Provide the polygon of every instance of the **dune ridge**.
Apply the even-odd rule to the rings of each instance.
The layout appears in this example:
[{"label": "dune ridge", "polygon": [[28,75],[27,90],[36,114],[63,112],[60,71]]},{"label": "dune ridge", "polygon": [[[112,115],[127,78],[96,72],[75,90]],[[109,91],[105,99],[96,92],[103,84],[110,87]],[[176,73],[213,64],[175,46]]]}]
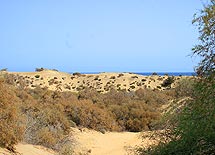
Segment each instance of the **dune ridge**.
[{"label": "dune ridge", "polygon": [[[135,91],[141,88],[146,88],[150,89],[163,90],[170,88],[168,87],[162,86],[165,80],[171,77],[167,75],[163,76],[153,75],[149,76],[145,76],[132,73],[106,73],[106,72],[98,74],[79,74],[81,73],[72,74],[61,72],[50,70],[45,70],[38,72],[5,72],[11,75],[15,76],[15,83],[18,87],[23,83],[25,83],[25,88],[34,88],[38,86],[42,87],[46,87],[51,90],[78,92],[85,89],[90,88],[96,89],[98,92],[105,93],[112,89],[119,90],[131,91]],[[192,78],[188,76],[173,76],[174,82],[169,87],[174,87],[180,79],[185,78]]]}]

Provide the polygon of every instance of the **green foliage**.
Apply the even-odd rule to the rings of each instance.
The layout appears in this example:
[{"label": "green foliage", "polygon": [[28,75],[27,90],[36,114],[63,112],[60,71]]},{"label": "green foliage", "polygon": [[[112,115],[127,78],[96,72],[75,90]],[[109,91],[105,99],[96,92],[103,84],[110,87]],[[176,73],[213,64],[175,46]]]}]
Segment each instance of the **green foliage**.
[{"label": "green foliage", "polygon": [[195,54],[201,57],[202,59],[197,69],[197,73],[201,76],[211,74],[211,72],[214,72],[215,66],[215,52],[214,54],[215,48],[214,44],[215,40],[215,2],[214,0],[210,0],[209,4],[204,6],[204,8],[199,14],[195,14],[193,21],[193,25],[194,24],[198,27],[199,33],[200,34],[199,39],[200,43],[197,45],[192,49],[194,53]]},{"label": "green foliage", "polygon": [[143,154],[163,155],[170,154],[177,154],[182,155],[186,154],[190,155],[207,154],[214,154],[215,150],[215,130],[214,132],[215,126],[215,104],[214,106],[215,100],[214,96],[215,92],[215,80],[212,81],[208,80],[202,80],[195,85],[193,100],[188,103],[181,113],[172,118],[172,125],[171,132],[165,135],[166,136],[171,137],[170,142],[166,143],[161,143],[157,146],[141,152]]},{"label": "green foliage", "polygon": [[[210,0],[209,4],[204,6],[204,8],[197,17],[196,14],[193,22],[199,27],[200,38],[199,36],[200,44],[193,47],[193,52],[202,58],[197,70],[198,75],[202,77],[194,85],[188,86],[184,86],[189,83],[185,83],[180,86],[187,88],[188,92],[178,95],[185,96],[189,95],[193,98],[187,102],[183,110],[172,118],[171,122],[171,132],[165,135],[166,137],[170,137],[170,141],[165,143],[161,142],[158,146],[152,147],[147,150],[140,151],[140,154],[144,154],[165,155],[170,154],[185,155],[203,155],[208,154],[212,155],[215,154],[215,92],[215,76],[214,72],[215,66],[215,53],[214,55],[215,47],[215,0]],[[179,86],[179,90],[181,89]]]}]

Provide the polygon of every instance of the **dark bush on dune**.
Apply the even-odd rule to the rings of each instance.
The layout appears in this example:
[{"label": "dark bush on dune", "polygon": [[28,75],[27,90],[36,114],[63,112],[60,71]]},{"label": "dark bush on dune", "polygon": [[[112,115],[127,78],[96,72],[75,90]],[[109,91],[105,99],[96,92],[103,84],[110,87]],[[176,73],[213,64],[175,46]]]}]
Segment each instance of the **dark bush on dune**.
[{"label": "dark bush on dune", "polygon": [[165,79],[161,85],[163,87],[171,87],[171,85],[174,81],[174,77],[167,77],[169,78]]},{"label": "dark bush on dune", "polygon": [[35,70],[36,72],[40,72],[46,70],[42,67],[40,68],[36,68]]}]

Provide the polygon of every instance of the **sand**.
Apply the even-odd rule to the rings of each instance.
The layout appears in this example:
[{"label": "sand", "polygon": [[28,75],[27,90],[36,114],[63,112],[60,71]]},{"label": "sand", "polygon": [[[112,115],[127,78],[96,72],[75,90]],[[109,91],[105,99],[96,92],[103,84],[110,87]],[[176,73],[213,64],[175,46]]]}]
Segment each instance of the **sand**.
[{"label": "sand", "polygon": [[[142,132],[144,133],[139,132],[133,133],[135,132],[106,132],[104,135],[103,133],[92,130],[90,130],[86,128],[82,129],[72,128],[72,134],[75,141],[76,141],[73,147],[74,147],[75,155],[85,154],[86,155],[134,155],[134,152],[135,148],[140,147],[147,147],[151,145],[156,143],[157,142],[148,138],[142,138],[142,135],[146,135],[150,133],[151,132]],[[55,155],[58,153],[54,151],[41,146],[26,144],[19,143],[16,147],[16,151],[20,154],[25,155]],[[3,155],[10,155],[13,153],[11,153],[5,149],[0,148],[0,154]]]},{"label": "sand", "polygon": [[124,132],[108,132],[104,134],[101,133],[96,131],[85,129],[81,131],[77,129],[73,129],[74,136],[78,143],[78,144],[75,148],[77,152],[83,152],[81,153],[89,152],[93,155],[121,155],[128,154],[135,146],[140,145],[142,141],[141,138],[140,133]]},{"label": "sand", "polygon": [[[20,143],[15,147],[16,149],[16,153],[17,151],[16,155],[54,155],[57,153],[52,150],[47,148],[46,148],[42,146],[36,145],[26,144]],[[1,148],[0,149],[0,155],[15,155],[15,153],[12,153],[5,149]]]},{"label": "sand", "polygon": [[[135,91],[141,88],[155,89],[160,90],[164,90],[168,88],[162,86],[163,81],[169,77],[167,76],[160,76],[156,75],[146,76],[130,73],[111,73],[89,74],[74,75],[66,73],[50,70],[46,70],[39,72],[6,72],[15,76],[15,82],[17,86],[23,86],[25,88],[29,88],[33,89],[38,86],[42,87],[46,87],[51,90],[78,92],[83,90],[87,88],[93,88],[102,93],[106,93],[112,89],[118,90]],[[190,77],[182,76],[174,77],[175,81],[170,87],[175,87],[178,81],[183,78],[192,78]]]}]

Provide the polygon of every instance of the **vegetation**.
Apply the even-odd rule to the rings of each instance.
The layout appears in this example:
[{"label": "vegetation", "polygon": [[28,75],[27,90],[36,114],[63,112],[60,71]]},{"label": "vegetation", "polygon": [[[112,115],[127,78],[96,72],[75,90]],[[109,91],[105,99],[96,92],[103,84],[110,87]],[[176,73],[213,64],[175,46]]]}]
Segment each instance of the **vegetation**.
[{"label": "vegetation", "polygon": [[46,70],[42,67],[40,68],[36,68],[35,70],[36,72],[40,72]]},{"label": "vegetation", "polygon": [[35,78],[39,78],[41,76],[39,75],[35,75]]},{"label": "vegetation", "polygon": [[[71,142],[64,143],[68,137],[70,131],[70,127],[85,127],[105,133],[105,131],[134,131],[151,130],[156,121],[159,119],[160,115],[159,109],[161,105],[166,104],[172,96],[164,91],[156,91],[145,89],[140,89],[134,92],[118,91],[111,89],[109,93],[102,94],[93,89],[85,89],[76,94],[69,92],[50,91],[46,88],[41,88],[35,85],[34,89],[27,89],[25,81],[20,80],[23,78],[8,74],[4,74],[0,83],[0,120],[0,145],[14,151],[13,146],[20,141],[23,141],[32,144],[42,145],[56,150],[60,151],[60,148],[65,148],[65,151],[72,149],[67,147]],[[18,87],[15,79],[20,79]]]},{"label": "vegetation", "polygon": [[4,69],[0,69],[0,71],[7,71],[9,69],[6,68],[2,68]]},{"label": "vegetation", "polygon": [[77,72],[73,73],[74,76],[81,76],[81,73]]},{"label": "vegetation", "polygon": [[171,85],[174,81],[174,77],[172,76],[173,77],[168,76],[168,78],[164,80],[162,84],[160,85],[163,87],[171,87]]},{"label": "vegetation", "polygon": [[151,147],[148,149],[143,149],[139,150],[139,154],[144,154],[165,155],[170,154],[185,155],[192,155],[215,154],[215,100],[214,96],[215,92],[215,53],[214,55],[215,47],[215,0],[210,0],[209,4],[204,6],[204,9],[198,14],[194,18],[193,23],[197,25],[199,30],[200,35],[199,39],[201,43],[193,48],[193,52],[202,58],[202,59],[197,68],[197,73],[201,78],[188,85],[187,81],[183,81],[178,89],[179,91],[182,88],[187,88],[185,92],[176,95],[183,96],[189,96],[192,100],[187,100],[183,107],[180,110],[173,114],[169,118],[166,130],[167,132],[163,136],[169,140],[167,141],[160,141],[159,145]]},{"label": "vegetation", "polygon": [[19,112],[19,104],[18,99],[14,94],[13,90],[8,90],[7,85],[4,85],[4,82],[1,78],[0,85],[0,130],[0,145],[1,147],[5,147],[10,150],[11,150],[15,149],[13,148],[14,144],[15,144],[23,138],[24,126],[22,123],[22,118]]}]

